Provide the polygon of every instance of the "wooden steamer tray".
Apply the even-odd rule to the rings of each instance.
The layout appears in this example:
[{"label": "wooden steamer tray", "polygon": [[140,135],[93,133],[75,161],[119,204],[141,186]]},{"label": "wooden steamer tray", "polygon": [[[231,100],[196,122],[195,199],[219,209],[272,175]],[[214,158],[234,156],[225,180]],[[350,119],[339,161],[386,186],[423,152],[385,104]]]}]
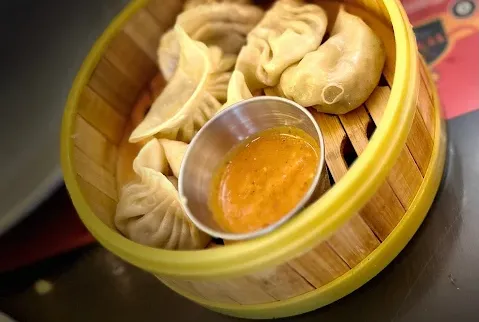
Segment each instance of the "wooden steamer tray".
[{"label": "wooden steamer tray", "polygon": [[[117,171],[117,160],[119,155],[140,147],[122,144],[129,131],[165,85],[155,63],[158,37],[172,25],[182,5],[176,1],[140,0],[129,5],[114,21],[98,41],[87,58],[74,84],[66,107],[62,132],[62,162],[67,186],[81,219],[96,238],[107,248],[127,261],[155,274],[164,283],[177,292],[204,306],[229,315],[254,318],[283,317],[302,313],[328,304],[355,290],[373,277],[391,261],[407,243],[422,222],[438,189],[445,158],[445,136],[436,92],[424,62],[419,58],[413,34],[405,14],[398,1],[346,1],[368,7],[369,13],[352,4],[347,6],[347,10],[362,17],[384,41],[387,51],[387,59],[382,81],[364,106],[340,117],[313,112],[324,134],[326,149],[326,159],[333,187],[320,199],[282,227],[264,237],[233,245],[213,247],[199,251],[170,251],[146,247],[128,240],[115,230],[113,221],[117,200],[117,183],[127,179],[116,175]],[[327,7],[338,4],[321,1],[321,5]]]}]

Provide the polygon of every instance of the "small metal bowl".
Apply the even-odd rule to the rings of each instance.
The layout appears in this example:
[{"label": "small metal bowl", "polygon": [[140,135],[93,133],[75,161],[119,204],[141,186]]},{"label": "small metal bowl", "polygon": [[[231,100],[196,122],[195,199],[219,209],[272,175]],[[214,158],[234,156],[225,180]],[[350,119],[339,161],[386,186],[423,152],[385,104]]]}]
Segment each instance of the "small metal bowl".
[{"label": "small metal bowl", "polygon": [[[228,240],[241,240],[254,238],[270,232],[284,223],[300,211],[312,201],[316,199],[329,188],[329,181],[325,167],[324,146],[323,137],[318,125],[310,113],[304,108],[294,102],[283,98],[263,96],[245,100],[233,105],[217,114],[202,127],[190,144],[183,160],[179,178],[179,192],[186,214],[197,227],[211,236]],[[316,174],[308,191],[295,208],[278,221],[262,229],[248,233],[232,233],[221,228],[217,223],[214,218],[208,202],[213,176],[229,151],[246,139],[262,131],[279,126],[287,126],[299,128],[316,140],[320,149],[320,156]]]}]

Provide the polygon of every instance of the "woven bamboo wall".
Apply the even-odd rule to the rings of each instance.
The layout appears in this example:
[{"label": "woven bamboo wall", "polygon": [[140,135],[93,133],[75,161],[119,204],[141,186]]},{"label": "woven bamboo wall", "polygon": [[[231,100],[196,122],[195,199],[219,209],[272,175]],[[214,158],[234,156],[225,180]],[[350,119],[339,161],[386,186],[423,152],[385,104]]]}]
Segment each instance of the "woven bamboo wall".
[{"label": "woven bamboo wall", "polygon": [[[137,125],[153,101],[161,92],[165,82],[158,72],[156,61],[156,49],[160,35],[173,25],[175,16],[181,9],[181,1],[154,0],[134,16],[115,37],[99,62],[81,96],[77,112],[73,138],[75,145],[74,160],[78,183],[91,208],[104,223],[113,229],[113,218],[118,198],[118,188],[129,180],[131,164],[142,144],[128,144],[127,139],[132,128]],[[370,201],[345,225],[327,240],[322,242],[313,249],[279,266],[257,273],[226,280],[210,281],[189,281],[160,277],[168,284],[174,285],[186,293],[208,300],[226,303],[251,304],[266,303],[291,298],[323,286],[354,267],[381,244],[396,226],[409,207],[423,180],[433,148],[434,122],[432,95],[426,80],[426,67],[421,63],[421,84],[415,117],[406,145],[384,183]],[[394,35],[390,27],[361,9],[350,7],[349,11],[361,16],[382,38],[387,50],[387,58],[382,81],[368,100],[362,107],[340,117],[312,112],[324,133],[326,149],[326,160],[332,183],[339,181],[345,174],[356,158],[364,151],[376,127],[380,125],[394,79],[395,57]],[[388,17],[381,1],[377,1],[376,9],[384,20]],[[213,245],[211,247],[229,247]]]}]

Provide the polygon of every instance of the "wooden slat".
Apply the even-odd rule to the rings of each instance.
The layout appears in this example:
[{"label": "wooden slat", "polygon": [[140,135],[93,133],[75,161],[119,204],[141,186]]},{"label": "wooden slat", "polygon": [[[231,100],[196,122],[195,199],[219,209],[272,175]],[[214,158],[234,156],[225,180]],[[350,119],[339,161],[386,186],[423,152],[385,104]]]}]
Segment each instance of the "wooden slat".
[{"label": "wooden slat", "polygon": [[143,145],[142,143],[130,143],[128,140],[132,130],[131,123],[130,125],[129,121],[125,127],[125,131],[124,136],[121,142],[118,147],[118,156],[116,166],[116,184],[119,195],[123,186],[132,181],[136,178],[136,174],[133,170],[133,162],[136,157],[141,149]]},{"label": "wooden slat", "polygon": [[[402,150],[395,164],[388,175],[387,180],[393,190],[403,206],[407,210],[412,202],[422,182],[423,178],[421,173],[412,155],[406,145]],[[378,87],[366,103],[366,106],[373,119],[376,124],[380,124],[382,117],[385,103],[389,98],[390,89],[387,87]]]},{"label": "wooden slat", "polygon": [[[359,241],[354,245],[347,241],[343,241],[339,237],[332,240],[331,245],[336,252],[350,265],[353,266],[364,258],[379,245],[379,241],[376,236],[374,230],[368,223],[364,221],[363,213],[359,212],[360,216],[353,216],[357,217],[343,226],[344,231],[348,231],[350,234],[355,231],[355,235],[349,238]],[[319,124],[324,134],[326,163],[336,183],[348,172],[348,167],[342,154],[341,148],[343,141],[347,139],[346,134],[338,118],[339,117],[313,112],[313,116]],[[339,233],[343,232],[340,229]]]},{"label": "wooden slat", "polygon": [[83,195],[86,199],[91,209],[98,218],[105,224],[112,229],[116,230],[114,223],[114,217],[115,215],[117,202],[111,198],[83,179],[81,176],[77,175],[76,179],[80,189]]},{"label": "wooden slat", "polygon": [[183,1],[173,0],[150,0],[147,6],[147,10],[152,14],[159,26],[164,29],[168,29],[172,27],[175,23],[176,17],[181,11],[183,6]]},{"label": "wooden slat", "polygon": [[[365,206],[361,212],[362,216],[378,237],[383,241],[395,227],[405,213],[405,211],[396,195],[386,180]],[[360,107],[339,117],[342,124],[358,156],[362,154],[366,148],[369,141],[367,137],[367,125],[372,121],[364,107]]]},{"label": "wooden slat", "polygon": [[173,284],[183,290],[192,294],[198,295],[209,300],[227,303],[244,304],[242,305],[268,303],[273,302],[277,300],[290,298],[305,293],[314,289],[311,285],[304,280],[297,272],[287,265],[282,265],[273,269],[238,278],[214,281],[183,281],[170,278],[166,279],[162,277],[165,282]]},{"label": "wooden slat", "polygon": [[116,68],[109,61],[104,58],[102,58],[97,65],[95,70],[89,82],[90,88],[98,94],[115,109],[125,116],[129,115],[131,107],[135,101],[141,88],[137,84],[133,82]]},{"label": "wooden slat", "polygon": [[248,276],[254,283],[259,285],[264,291],[276,299],[281,300],[288,299],[300,295],[313,290],[315,288],[310,284],[300,275],[287,264],[283,264],[272,269],[250,275]]},{"label": "wooden slat", "polygon": [[373,92],[368,99],[365,104],[368,110],[374,118],[379,120],[375,123],[379,125],[384,113],[385,107],[389,100],[391,89],[387,86],[378,86]]},{"label": "wooden slat", "polygon": [[379,241],[364,221],[359,215],[355,215],[328,239],[328,244],[340,255],[344,262],[351,268],[355,267],[358,264],[380,245]]},{"label": "wooden slat", "polygon": [[[418,110],[416,110],[410,132],[406,143],[407,147],[419,169],[423,177],[429,165],[429,162],[432,151],[433,143],[432,139]],[[389,99],[390,91],[389,87],[378,87],[369,98],[366,103],[366,105],[371,114],[376,116],[375,118],[380,119],[382,118],[384,107]],[[433,107],[429,105],[431,109]]]},{"label": "wooden slat", "polygon": [[433,141],[420,114],[416,109],[411,130],[406,143],[408,148],[413,156],[423,176],[424,176],[428,168],[430,159],[432,153],[433,145]]},{"label": "wooden slat", "polygon": [[337,116],[329,115],[310,110],[313,116],[318,123],[323,134],[325,146],[325,158],[329,169],[336,183],[345,175],[348,170],[348,167],[342,155],[341,147],[343,142],[347,137],[345,132],[341,125]]},{"label": "wooden slat", "polygon": [[[433,80],[432,77],[432,71],[425,61],[424,57],[420,54],[418,56],[418,62],[419,72],[421,76],[421,80],[425,83],[426,87],[425,88],[428,95],[431,101],[433,101],[433,97],[434,97],[433,93],[433,89],[428,86],[429,82],[429,78],[431,78],[431,82]],[[427,76],[430,75],[431,77]]]},{"label": "wooden slat", "polygon": [[192,281],[188,282],[195,292],[199,293],[203,297],[211,301],[216,301],[222,303],[238,304],[238,302],[231,298],[223,291],[222,291],[221,287],[216,284],[218,283],[210,282]]},{"label": "wooden slat", "polygon": [[420,86],[418,96],[418,104],[410,134],[408,138],[407,145],[410,151],[419,167],[422,174],[425,175],[428,167],[433,147],[433,139],[435,131],[433,107],[433,98],[432,89],[428,89],[428,71],[424,61],[419,58]]},{"label": "wooden slat", "polygon": [[114,176],[105,169],[93,161],[79,149],[76,146],[74,149],[74,168],[78,175],[87,182],[89,183],[105,194],[112,199],[118,201],[116,189],[116,184]]},{"label": "wooden slat", "polygon": [[302,276],[311,284],[318,288],[326,284],[347,272],[349,268],[345,262],[335,253],[327,243],[323,242],[312,250],[288,262],[290,266]]},{"label": "wooden slat", "polygon": [[369,142],[367,135],[367,128],[371,120],[367,112],[363,106],[361,106],[356,109],[346,114],[339,116],[339,118],[358,156],[363,153],[367,146]]},{"label": "wooden slat", "polygon": [[423,179],[422,175],[409,150],[405,146],[402,150],[395,164],[391,170],[387,178],[387,181],[402,204],[405,210],[408,210],[418,191]]},{"label": "wooden slat", "polygon": [[122,139],[126,118],[113,108],[96,93],[87,86],[83,90],[80,96],[77,111],[85,120],[93,126],[108,139],[115,144],[118,144]]},{"label": "wooden slat", "polygon": [[182,280],[171,278],[166,278],[162,277],[161,279],[167,283],[169,283],[178,288],[188,293],[205,299],[211,301],[222,303],[235,304],[240,304],[230,297],[222,290],[222,286],[221,282],[197,281],[192,281]]},{"label": "wooden slat", "polygon": [[204,282],[204,285],[208,284],[212,286],[214,285],[220,292],[225,294],[231,299],[243,305],[258,304],[275,302],[276,299],[264,291],[261,286],[252,281],[246,277],[240,277],[238,278],[223,280],[216,282]]},{"label": "wooden slat", "polygon": [[117,147],[107,140],[104,136],[88,123],[78,114],[75,119],[75,131],[73,136],[73,140],[77,148],[78,148],[93,161],[105,169],[113,175],[115,174],[116,168],[116,163],[118,155]]},{"label": "wooden slat", "polygon": [[186,294],[198,297],[204,299],[209,299],[207,298],[206,298],[201,294],[196,291],[189,281],[172,278],[163,277],[157,276],[158,279],[167,286],[170,287],[174,287],[174,288],[186,293]]},{"label": "wooden slat", "polygon": [[148,138],[137,143],[130,143],[129,138],[133,129],[141,123],[152,103],[151,96],[148,90],[144,90],[140,95],[137,102],[133,106],[130,118],[127,122],[124,128],[124,134],[118,147],[118,156],[116,172],[118,194],[122,187],[137,177],[133,170],[133,162],[140,150],[149,140]]},{"label": "wooden slat", "polygon": [[104,57],[117,69],[139,88],[144,88],[147,83],[154,77],[157,72],[157,68],[156,64],[145,52],[141,50],[131,37],[121,30],[111,42],[104,54]]},{"label": "wooden slat", "polygon": [[[342,155],[341,148],[342,142],[347,139],[346,133],[338,117],[319,113],[315,113],[314,116],[323,131],[326,149],[326,162],[335,181],[338,182],[347,171],[347,165]],[[384,194],[389,195],[380,188],[376,194],[379,194],[379,197],[374,197],[359,213],[364,220],[374,233],[380,240],[384,240],[394,227],[397,222],[389,220],[396,217],[396,212],[392,213],[385,213],[382,208],[377,207],[387,207],[386,200],[381,196]],[[370,244],[364,240],[365,245]]]},{"label": "wooden slat", "polygon": [[120,192],[121,188],[128,183],[136,178],[136,175],[133,170],[133,162],[140,150],[150,139],[146,139],[136,143],[130,143],[129,138],[132,132],[143,120],[152,103],[151,96],[148,90],[144,90],[140,95],[137,102],[133,106],[130,117],[125,126],[123,136],[118,146],[118,156],[116,172],[117,184],[118,192]]},{"label": "wooden slat", "polygon": [[379,187],[376,193],[363,208],[360,213],[363,218],[368,225],[374,232],[378,238],[382,241],[386,239],[399,222],[402,217],[404,210],[395,195],[391,191],[389,185],[386,183]]},{"label": "wooden slat", "polygon": [[428,68],[422,60],[419,61],[419,66],[421,85],[419,89],[418,98],[418,109],[422,117],[427,129],[433,139],[435,133],[434,116],[433,107],[434,103],[432,92],[429,88],[428,77],[425,73],[429,73]]},{"label": "wooden slat", "polygon": [[160,36],[164,33],[164,29],[160,27],[149,11],[145,9],[140,9],[127,23],[124,28],[124,32],[131,37],[132,40],[147,54],[151,61],[157,63],[157,50],[159,43]]}]

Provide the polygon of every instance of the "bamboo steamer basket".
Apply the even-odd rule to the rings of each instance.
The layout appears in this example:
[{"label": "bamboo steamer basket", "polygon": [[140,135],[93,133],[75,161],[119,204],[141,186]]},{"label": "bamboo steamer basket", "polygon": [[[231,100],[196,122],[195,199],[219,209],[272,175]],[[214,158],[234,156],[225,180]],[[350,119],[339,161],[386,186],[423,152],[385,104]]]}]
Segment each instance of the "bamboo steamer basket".
[{"label": "bamboo steamer basket", "polygon": [[[280,228],[265,236],[254,240],[195,251],[170,251],[146,247],[130,241],[115,230],[113,220],[118,197],[117,192],[116,163],[133,108],[146,108],[165,85],[156,65],[156,51],[160,35],[173,25],[183,3],[175,0],[136,0],[126,7],[97,41],[80,70],[68,99],[62,126],[61,156],[66,184],[81,220],[103,246],[125,260],[156,275],[161,282],[185,297],[215,311],[234,316],[250,318],[270,318],[297,315],[326,305],[352,292],[376,275],[402,250],[421,224],[438,190],[444,167],[446,138],[436,91],[425,64],[418,54],[414,34],[399,0],[347,0],[347,10],[362,17],[382,39],[386,47],[387,59],[381,83],[363,106],[343,116],[335,116],[313,113],[325,136],[326,159],[333,187],[321,198]],[[338,4],[322,1],[320,5],[333,6]]]}]

